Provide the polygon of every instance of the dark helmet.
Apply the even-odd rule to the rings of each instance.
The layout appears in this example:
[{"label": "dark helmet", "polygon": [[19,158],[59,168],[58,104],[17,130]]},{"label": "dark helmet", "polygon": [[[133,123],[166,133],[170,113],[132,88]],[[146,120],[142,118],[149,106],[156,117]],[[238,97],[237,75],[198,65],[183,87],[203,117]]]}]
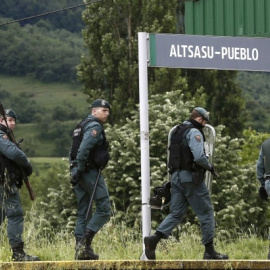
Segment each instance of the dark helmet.
[{"label": "dark helmet", "polygon": [[204,120],[209,121],[210,119],[209,115],[210,113],[203,108],[201,107],[197,107],[193,110],[195,110],[202,116]]},{"label": "dark helmet", "polygon": [[15,119],[16,120],[17,120],[17,116],[15,112],[14,111],[10,109],[6,109],[5,112],[6,117],[11,117]]},{"label": "dark helmet", "polygon": [[161,209],[169,204],[171,200],[171,190],[170,192],[171,187],[171,183],[170,182],[166,182],[161,186],[155,187],[154,190],[154,196],[151,197],[149,201],[149,204],[152,209]]}]

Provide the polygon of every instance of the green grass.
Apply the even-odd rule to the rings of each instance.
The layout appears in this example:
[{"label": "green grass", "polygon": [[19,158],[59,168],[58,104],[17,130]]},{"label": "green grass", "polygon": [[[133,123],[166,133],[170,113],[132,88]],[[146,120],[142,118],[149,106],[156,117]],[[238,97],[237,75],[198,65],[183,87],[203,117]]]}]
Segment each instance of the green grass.
[{"label": "green grass", "polygon": [[50,140],[46,140],[38,139],[38,132],[39,132],[37,123],[32,123],[28,124],[18,124],[16,127],[15,136],[17,141],[18,141],[22,138],[24,138],[24,140],[21,145],[22,150],[23,150],[27,147],[31,147],[30,148],[35,150],[35,156],[50,156],[54,149],[55,145]]},{"label": "green grass", "polygon": [[[13,95],[17,95],[21,93],[27,93],[29,96],[29,102],[36,102],[37,106],[45,110],[50,111],[57,106],[66,103],[71,104],[79,114],[86,116],[89,112],[86,95],[82,93],[82,85],[78,83],[43,83],[29,77],[17,77],[2,75],[0,75],[0,91],[6,91],[12,93]],[[28,149],[33,149],[29,152],[25,152],[30,156],[31,156],[30,152],[35,156],[51,156],[55,155],[56,144],[53,140],[45,139],[38,139],[39,123],[22,124],[18,122],[15,132],[15,136],[17,140],[23,137],[25,139],[21,146],[23,150]],[[70,131],[77,121],[70,121],[68,118],[65,122],[71,124]],[[11,104],[3,104],[5,108],[13,105]]]},{"label": "green grass", "polygon": [[[30,93],[31,97],[29,98],[29,102],[36,101],[38,106],[44,107],[46,109],[50,109],[62,103],[67,101],[75,106],[81,112],[85,112],[88,105],[86,101],[86,96],[81,92],[82,87],[79,83],[75,84],[67,83],[43,83],[37,80],[27,77],[17,77],[2,75],[0,75],[0,91],[7,91],[17,95],[21,93]],[[8,103],[6,106],[10,106]]]},{"label": "green grass", "polygon": [[30,158],[29,158],[32,163],[32,161],[35,162],[37,164],[62,164],[63,162],[63,160],[61,158],[57,157],[32,157]]},{"label": "green grass", "polygon": [[[99,231],[93,241],[93,250],[100,255],[100,260],[139,260],[142,252],[142,238],[140,224],[135,224],[133,228],[127,228],[124,222],[115,223],[113,216],[110,221]],[[65,230],[53,234],[47,237],[41,232],[42,228],[42,214],[38,214],[33,210],[32,214],[28,213],[26,217],[24,237],[26,240],[26,252],[39,256],[41,260],[58,261],[74,260],[74,254],[75,240],[72,232]],[[166,240],[161,240],[157,247],[156,254],[158,260],[201,260],[204,252],[204,248],[201,244],[201,238],[199,228],[191,227],[188,231],[180,233],[180,240],[176,240],[173,236]],[[244,233],[238,234],[238,238],[225,241],[216,237],[215,242],[216,249],[220,252],[229,255],[229,259],[234,260],[266,260],[268,253],[268,241],[261,238],[251,233]],[[0,249],[0,261],[11,261],[11,255],[6,234],[6,223],[4,223],[0,237],[1,246]]]}]

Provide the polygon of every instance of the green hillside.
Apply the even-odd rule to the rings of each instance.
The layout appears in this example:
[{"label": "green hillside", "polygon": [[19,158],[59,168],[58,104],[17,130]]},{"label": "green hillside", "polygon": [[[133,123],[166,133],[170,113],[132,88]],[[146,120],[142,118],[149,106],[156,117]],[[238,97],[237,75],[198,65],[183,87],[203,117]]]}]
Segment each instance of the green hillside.
[{"label": "green hillside", "polygon": [[[81,113],[85,112],[87,107],[86,97],[81,91],[81,84],[63,83],[43,83],[37,80],[27,77],[19,77],[0,75],[0,91],[7,91],[15,95],[23,93],[29,94],[29,102],[36,101],[38,105],[47,109],[51,109],[56,106],[61,104],[66,101],[70,102],[79,109]],[[14,106],[14,104],[3,104],[6,106]]]},{"label": "green hillside", "polygon": [[[11,107],[17,112],[19,119],[15,134],[17,140],[23,137],[22,149],[31,157],[63,157],[67,156],[71,141],[72,130],[77,122],[89,113],[87,100],[87,96],[81,92],[81,84],[56,82],[54,83],[44,83],[29,77],[20,77],[0,75],[0,99],[5,108]],[[264,131],[269,130],[269,116],[268,118],[269,105],[265,101],[269,99],[268,90],[268,81],[269,75],[264,73],[259,73],[241,72],[238,76],[238,81],[245,93],[248,110],[253,121],[249,122],[248,125],[260,131]],[[22,110],[22,106],[26,108],[25,101],[20,103],[22,96],[27,96],[27,105],[30,111],[34,109],[38,109],[38,119],[29,123],[23,123],[20,121],[26,112]],[[13,97],[11,98],[1,98],[5,91]],[[54,133],[49,135],[45,133]]]},{"label": "green hillside", "polygon": [[[24,151],[30,156],[46,157],[59,156],[67,156],[71,141],[71,136],[73,128],[78,121],[89,113],[87,100],[86,96],[82,93],[80,84],[50,83],[46,84],[30,78],[6,76],[0,75],[0,94],[6,92],[12,95],[12,99],[1,98],[1,101],[5,108],[12,107],[18,114],[18,122],[15,133],[16,139],[25,138],[21,146]],[[27,95],[29,110],[35,109],[39,109],[41,112],[40,120],[30,123],[20,123],[20,118],[24,117],[19,112],[23,109],[19,106],[20,99],[22,94]],[[67,117],[62,120],[53,116],[66,115],[73,116],[73,110],[76,117]]]}]

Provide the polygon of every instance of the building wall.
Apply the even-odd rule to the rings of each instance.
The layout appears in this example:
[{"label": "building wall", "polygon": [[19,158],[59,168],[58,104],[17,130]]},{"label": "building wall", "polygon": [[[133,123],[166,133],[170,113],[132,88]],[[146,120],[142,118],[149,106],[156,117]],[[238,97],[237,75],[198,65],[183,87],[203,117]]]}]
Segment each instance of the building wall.
[{"label": "building wall", "polygon": [[266,37],[270,37],[270,0],[185,0],[185,34],[200,35],[234,36]]}]

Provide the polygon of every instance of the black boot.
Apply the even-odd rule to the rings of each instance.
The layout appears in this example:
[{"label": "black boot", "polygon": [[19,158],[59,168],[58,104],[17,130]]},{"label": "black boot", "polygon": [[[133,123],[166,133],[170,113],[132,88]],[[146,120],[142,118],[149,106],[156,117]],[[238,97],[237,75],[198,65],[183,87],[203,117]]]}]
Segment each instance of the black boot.
[{"label": "black boot", "polygon": [[[76,249],[75,256],[75,260],[98,260],[99,256],[96,254],[94,252],[91,246],[91,244],[95,234],[93,231],[86,229],[85,233],[81,239],[80,238],[76,238],[76,246],[75,251]],[[84,247],[84,250],[81,249]]]},{"label": "black boot", "polygon": [[154,260],[156,259],[155,250],[157,245],[161,238],[161,236],[155,233],[154,235],[150,236],[144,238],[145,249],[145,253],[146,257],[150,260]]},{"label": "black boot", "polygon": [[81,248],[81,246],[82,246],[80,242],[81,240],[81,238],[77,237],[76,236],[76,241],[75,252],[76,250],[75,260],[85,260],[85,257],[84,252]]},{"label": "black boot", "polygon": [[40,261],[39,257],[35,256],[32,256],[25,253],[23,249],[24,245],[24,243],[22,242],[18,244],[17,245],[12,247],[13,252],[12,259],[12,260],[17,261]]},{"label": "black boot", "polygon": [[93,238],[94,238],[95,234],[96,233],[90,230],[86,229],[85,236],[85,259],[88,260],[98,260],[99,258],[100,257],[96,254],[94,252],[91,246]]},{"label": "black boot", "polygon": [[227,260],[229,259],[228,255],[222,254],[217,252],[214,247],[213,242],[211,242],[205,245],[205,250],[203,258],[205,260]]}]

